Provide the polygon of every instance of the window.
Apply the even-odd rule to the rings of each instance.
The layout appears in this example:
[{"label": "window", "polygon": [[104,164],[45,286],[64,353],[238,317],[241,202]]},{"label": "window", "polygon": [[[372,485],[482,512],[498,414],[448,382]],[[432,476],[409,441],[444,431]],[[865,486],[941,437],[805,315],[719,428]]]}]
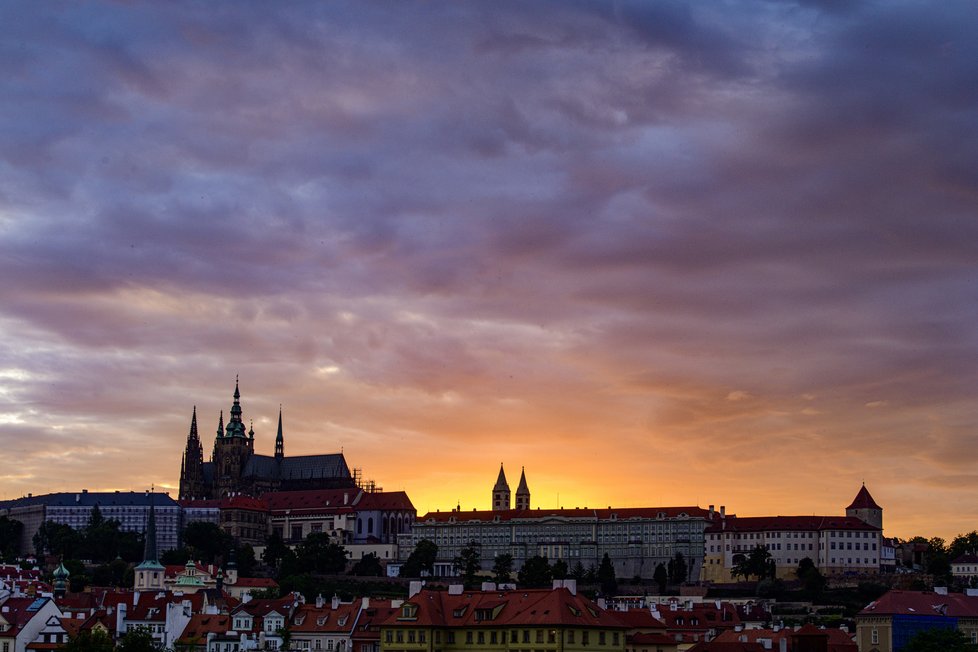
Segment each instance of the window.
[{"label": "window", "polygon": [[582,644],[586,646],[587,645],[589,645],[589,631],[585,630],[582,633]]},{"label": "window", "polygon": [[871,631],[871,644],[875,645],[879,644],[879,634],[877,629],[873,628]]},{"label": "window", "polygon": [[468,644],[472,644],[473,642],[473,632],[471,631],[466,631],[466,643]]},{"label": "window", "polygon": [[416,634],[414,630],[410,630],[408,633],[408,643],[415,643],[416,641]]},{"label": "window", "polygon": [[449,644],[454,644],[455,642],[455,632],[453,631],[448,631],[446,634],[446,642]]},{"label": "window", "polygon": [[404,638],[403,631],[397,631],[396,634],[396,642],[398,643],[402,643],[404,642]]},{"label": "window", "polygon": [[599,633],[599,645],[605,645],[606,643],[606,632],[602,631],[600,632]]},{"label": "window", "polygon": [[530,641],[529,630],[523,630],[522,635],[522,642],[525,643],[529,643]]},{"label": "window", "polygon": [[477,635],[477,641],[480,645],[485,643],[485,632],[481,630],[480,630]]},{"label": "window", "polygon": [[619,632],[614,632],[613,635],[613,645],[617,647],[620,643],[620,637]]},{"label": "window", "polygon": [[567,642],[572,644],[575,643],[575,630],[571,630],[567,631]]}]

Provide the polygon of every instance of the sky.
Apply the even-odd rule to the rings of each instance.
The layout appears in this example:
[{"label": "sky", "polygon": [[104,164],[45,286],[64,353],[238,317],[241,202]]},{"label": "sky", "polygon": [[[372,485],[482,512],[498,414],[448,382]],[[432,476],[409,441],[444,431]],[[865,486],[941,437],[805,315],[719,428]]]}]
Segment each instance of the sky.
[{"label": "sky", "polygon": [[501,462],[514,490],[523,466],[536,507],[723,505],[737,515],[841,514],[864,482],[883,509],[888,536],[952,536],[978,528],[978,10],[974,2],[841,1],[589,2],[11,2],[0,9],[0,499],[56,491],[160,488],[174,494],[194,405],[206,453],[239,376],[245,421],[253,420],[258,453],[272,454],[279,405],[283,412],[286,454],[339,453],[385,490],[407,490],[418,511],[487,508]]}]

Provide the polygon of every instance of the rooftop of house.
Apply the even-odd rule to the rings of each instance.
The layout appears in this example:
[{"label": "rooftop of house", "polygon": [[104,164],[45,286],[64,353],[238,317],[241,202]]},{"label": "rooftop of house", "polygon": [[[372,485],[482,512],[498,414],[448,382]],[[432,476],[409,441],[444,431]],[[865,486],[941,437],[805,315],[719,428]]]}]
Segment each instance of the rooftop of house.
[{"label": "rooftop of house", "polygon": [[497,520],[501,521],[524,520],[537,520],[545,518],[601,520],[652,519],[701,518],[706,520],[709,516],[709,511],[699,507],[659,507],[637,508],[614,508],[610,507],[599,509],[580,508],[566,509],[543,509],[539,508],[526,510],[474,510],[470,512],[455,510],[447,512],[429,512],[418,519],[427,522],[471,521],[491,522]]}]

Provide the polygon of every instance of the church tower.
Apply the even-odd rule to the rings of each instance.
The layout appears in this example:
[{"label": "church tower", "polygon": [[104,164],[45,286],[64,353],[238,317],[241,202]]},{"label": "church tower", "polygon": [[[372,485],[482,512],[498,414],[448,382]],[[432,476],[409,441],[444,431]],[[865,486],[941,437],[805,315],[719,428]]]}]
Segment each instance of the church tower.
[{"label": "church tower", "polygon": [[525,467],[523,467],[519,484],[515,494],[515,509],[520,510],[530,510],[530,491],[529,491],[525,476]]},{"label": "church tower", "polygon": [[151,492],[150,497],[150,506],[144,546],[144,559],[134,570],[135,591],[163,591],[165,569],[158,559],[157,548],[155,518],[155,511],[153,505]]},{"label": "church tower", "polygon": [[280,409],[278,421],[277,435],[275,442],[275,450],[274,455],[277,460],[281,460],[284,456],[284,443],[282,419],[282,409],[280,404]]},{"label": "church tower", "polygon": [[509,510],[511,502],[511,494],[509,486],[506,479],[502,463],[501,463],[498,477],[492,492],[492,511],[500,511]]},{"label": "church tower", "polygon": [[254,433],[253,428],[246,433],[242,417],[238,379],[236,377],[236,382],[230,414],[223,436],[219,435],[215,443],[215,474],[217,478],[218,494],[215,498],[229,496],[242,490],[242,477],[244,468],[254,449]]},{"label": "church tower", "polygon": [[882,529],[882,509],[875,501],[863,484],[852,503],[846,509],[846,516],[858,518],[868,524]]},{"label": "church tower", "polygon": [[181,465],[181,471],[179,489],[179,495],[180,499],[204,498],[206,492],[203,475],[203,459],[202,446],[198,434],[197,426],[196,407],[194,406],[190,428],[186,446]]}]

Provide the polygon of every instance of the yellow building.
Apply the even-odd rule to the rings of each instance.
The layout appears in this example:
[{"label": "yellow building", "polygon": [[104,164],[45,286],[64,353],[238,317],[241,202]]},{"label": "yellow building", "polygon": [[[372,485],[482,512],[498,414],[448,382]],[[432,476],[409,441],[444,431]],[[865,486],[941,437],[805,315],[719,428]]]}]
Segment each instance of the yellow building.
[{"label": "yellow building", "polygon": [[626,627],[612,614],[570,589],[466,591],[452,586],[448,591],[422,590],[401,604],[396,613],[381,625],[381,652],[625,652]]}]

